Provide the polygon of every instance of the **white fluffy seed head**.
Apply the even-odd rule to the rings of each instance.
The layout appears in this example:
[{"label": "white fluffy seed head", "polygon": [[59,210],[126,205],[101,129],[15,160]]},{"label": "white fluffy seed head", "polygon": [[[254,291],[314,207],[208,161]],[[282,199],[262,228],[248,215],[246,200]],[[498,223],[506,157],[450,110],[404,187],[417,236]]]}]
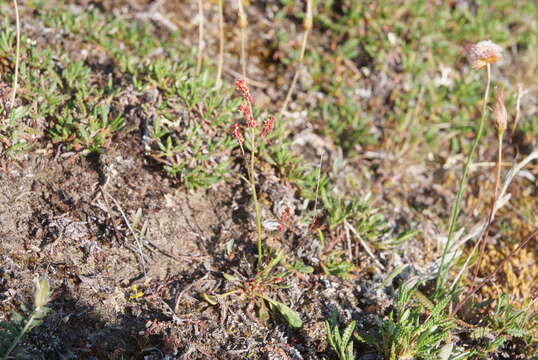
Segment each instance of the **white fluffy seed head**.
[{"label": "white fluffy seed head", "polygon": [[490,40],[485,40],[472,45],[468,50],[467,57],[471,65],[475,69],[479,69],[485,67],[486,65],[494,63],[499,60],[502,56],[502,48],[498,45],[494,43]]}]

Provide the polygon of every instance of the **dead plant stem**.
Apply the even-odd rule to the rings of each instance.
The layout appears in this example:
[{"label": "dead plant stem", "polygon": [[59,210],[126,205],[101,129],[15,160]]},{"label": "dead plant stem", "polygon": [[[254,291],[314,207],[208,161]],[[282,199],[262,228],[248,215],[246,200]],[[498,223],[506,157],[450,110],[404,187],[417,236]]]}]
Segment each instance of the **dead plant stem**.
[{"label": "dead plant stem", "polygon": [[297,67],[285,99],[279,113],[281,117],[286,110],[292,94],[294,91],[299,74],[303,67],[304,56],[308,40],[308,37],[312,27],[312,0],[307,0],[307,8],[305,17],[304,28],[304,32],[300,52],[300,54]]},{"label": "dead plant stem", "polygon": [[496,274],[501,270],[502,266],[530,241],[538,235],[538,228],[535,228],[531,234],[521,243],[505,257],[497,267],[481,282],[469,291],[466,295],[457,305],[451,313],[449,317],[454,317],[461,308],[469,299],[473,295],[482,287],[490,281],[491,281]]},{"label": "dead plant stem", "polygon": [[13,0],[14,10],[15,10],[16,30],[16,47],[15,68],[15,72],[13,80],[12,89],[13,87],[12,94],[10,104],[10,108],[13,108],[15,104],[16,95],[18,84],[19,67],[20,57],[20,23],[18,7],[17,0]]},{"label": "dead plant stem", "polygon": [[247,82],[246,59],[245,51],[246,43],[246,29],[248,24],[243,5],[242,0],[237,0],[238,4],[239,17],[240,37],[240,60],[242,72],[243,79]]},{"label": "dead plant stem", "polygon": [[198,0],[199,20],[199,27],[198,52],[197,57],[196,72],[195,72],[197,76],[200,74],[203,60],[204,52],[204,21],[203,2],[202,0]]},{"label": "dead plant stem", "polygon": [[219,0],[218,3],[219,27],[219,53],[217,70],[216,81],[216,88],[220,88],[222,84],[222,73],[224,57],[224,27],[223,4],[223,0]]},{"label": "dead plant stem", "polygon": [[315,200],[314,207],[314,216],[316,216],[317,207],[319,194],[319,189],[321,177],[321,174],[323,162],[324,153],[322,152],[318,169],[317,179]]},{"label": "dead plant stem", "polygon": [[128,219],[119,202],[102,187],[100,187],[101,192],[109,198],[113,202],[120,213],[125,223],[132,235],[135,241],[138,248],[139,254],[140,264],[145,277],[146,275],[146,269],[143,250],[143,246],[139,238],[134,230],[131,225]]},{"label": "dead plant stem", "polygon": [[518,91],[516,99],[516,113],[514,121],[512,127],[511,132],[511,136],[513,137],[519,121],[520,115],[521,100],[524,95],[527,94],[527,90],[524,89],[522,84],[518,84]]}]

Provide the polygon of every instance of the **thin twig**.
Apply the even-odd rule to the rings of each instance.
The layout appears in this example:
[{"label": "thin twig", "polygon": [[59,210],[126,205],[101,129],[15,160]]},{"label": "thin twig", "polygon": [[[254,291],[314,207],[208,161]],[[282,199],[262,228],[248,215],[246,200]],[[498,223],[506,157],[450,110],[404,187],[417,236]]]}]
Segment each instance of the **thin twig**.
[{"label": "thin twig", "polygon": [[344,228],[345,228],[346,239],[348,252],[348,258],[349,262],[352,262],[353,258],[352,252],[352,248],[350,232],[349,227],[345,226]]},{"label": "thin twig", "polygon": [[200,73],[203,60],[204,53],[204,21],[203,2],[202,0],[198,0],[199,20],[199,24],[198,28],[199,28],[198,50],[197,59],[196,70],[195,74],[198,76]]},{"label": "thin twig", "polygon": [[129,221],[121,206],[117,200],[113,197],[102,187],[100,187],[101,192],[109,198],[110,198],[117,208],[121,215],[126,225],[130,231],[137,244],[142,269],[145,277],[146,275],[146,270],[143,249],[143,247],[139,239],[134,230],[131,226]]},{"label": "thin twig", "polygon": [[295,88],[298,77],[303,67],[304,56],[307,44],[309,34],[312,28],[313,23],[312,6],[312,0],[307,0],[307,6],[304,23],[304,31],[299,58],[296,70],[289,89],[283,104],[280,110],[280,117],[286,110],[292,94]]},{"label": "thin twig", "polygon": [[347,221],[344,221],[345,226],[353,233],[367,253],[372,259],[377,266],[382,270],[385,270],[383,265],[378,261],[376,257],[373,253],[368,245],[356,231],[354,227],[346,220]]},{"label": "thin twig", "polygon": [[13,108],[15,104],[16,95],[18,84],[19,65],[20,59],[20,24],[18,7],[17,0],[13,0],[14,10],[15,8],[16,28],[16,50],[15,67],[15,71],[12,88],[13,88],[10,104],[10,108]]}]

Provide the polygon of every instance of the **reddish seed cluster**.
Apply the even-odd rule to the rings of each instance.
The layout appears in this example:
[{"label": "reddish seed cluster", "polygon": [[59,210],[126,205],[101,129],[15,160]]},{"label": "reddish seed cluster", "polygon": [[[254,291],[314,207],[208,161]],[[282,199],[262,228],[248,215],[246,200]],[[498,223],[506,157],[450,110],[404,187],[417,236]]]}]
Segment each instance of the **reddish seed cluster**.
[{"label": "reddish seed cluster", "polygon": [[238,141],[240,145],[242,145],[244,141],[244,138],[240,131],[239,126],[239,124],[233,124],[231,128],[232,136]]},{"label": "reddish seed cluster", "polygon": [[241,93],[244,99],[248,104],[252,104],[253,100],[253,98],[250,93],[250,91],[247,85],[246,84],[245,80],[236,80],[235,85],[236,89]]},{"label": "reddish seed cluster", "polygon": [[[253,98],[247,85],[246,84],[245,80],[237,80],[235,83],[236,90],[240,92],[244,101],[244,104],[239,105],[238,110],[243,116],[245,119],[247,127],[252,128],[256,128],[258,124],[256,122],[253,116],[252,106]],[[268,135],[273,129],[275,121],[274,116],[269,116],[264,122],[262,131],[260,132],[260,136],[264,137]],[[233,137],[238,141],[242,149],[242,145],[244,142],[244,137],[241,132],[241,128],[239,124],[233,124],[231,128],[231,132]]]},{"label": "reddish seed cluster", "polygon": [[270,115],[269,116],[264,122],[264,127],[260,135],[263,137],[267,136],[273,129],[274,124],[275,120],[274,116]]},{"label": "reddish seed cluster", "polygon": [[245,118],[247,123],[247,127],[252,128],[256,127],[257,125],[253,117],[250,104],[246,104],[248,105],[239,105],[238,110],[242,113]]}]

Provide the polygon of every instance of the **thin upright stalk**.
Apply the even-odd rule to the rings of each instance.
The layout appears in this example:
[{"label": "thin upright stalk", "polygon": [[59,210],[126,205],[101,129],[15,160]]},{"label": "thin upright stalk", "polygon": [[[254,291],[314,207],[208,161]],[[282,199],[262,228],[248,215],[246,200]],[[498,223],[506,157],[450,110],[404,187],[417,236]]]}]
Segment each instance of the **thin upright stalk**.
[{"label": "thin upright stalk", "polygon": [[19,332],[17,336],[11,343],[9,347],[1,359],[4,360],[4,359],[8,359],[11,353],[20,342],[25,334],[30,330],[35,318],[39,313],[39,309],[35,309],[31,316],[27,321],[25,324],[24,328]]},{"label": "thin upright stalk", "polygon": [[498,135],[498,151],[496,175],[494,193],[493,200],[488,217],[484,232],[479,240],[480,246],[479,254],[477,262],[474,267],[473,272],[472,278],[467,295],[471,294],[474,289],[479,270],[480,270],[487,242],[489,230],[494,216],[500,182],[501,175],[502,159],[502,144],[503,134],[499,132]]},{"label": "thin upright stalk", "polygon": [[224,57],[224,27],[223,4],[223,0],[219,0],[218,3],[219,27],[219,52],[217,72],[216,79],[216,88],[220,88],[222,84],[222,73]]},{"label": "thin upright stalk", "polygon": [[204,21],[203,2],[202,0],[198,0],[199,20],[199,30],[198,49],[196,69],[196,75],[200,75],[201,67],[203,62],[204,52]]},{"label": "thin upright stalk", "polygon": [[249,175],[249,180],[251,188],[252,193],[252,197],[255,209],[256,222],[257,230],[257,240],[258,262],[258,267],[262,268],[261,267],[263,263],[262,235],[262,230],[261,217],[256,188],[255,174],[254,170],[256,147],[256,137],[255,128],[250,128],[251,152],[250,162],[248,171]]},{"label": "thin upright stalk", "polygon": [[13,88],[10,104],[10,108],[13,108],[15,104],[16,95],[18,84],[19,65],[20,59],[20,23],[18,7],[17,0],[13,0],[14,10],[15,10],[16,26],[16,49],[15,68],[15,72],[13,80],[12,88]]},{"label": "thin upright stalk", "polygon": [[307,0],[307,7],[305,19],[304,24],[304,32],[300,52],[297,68],[294,75],[289,89],[283,104],[280,110],[280,117],[286,110],[292,94],[295,88],[298,77],[303,67],[304,56],[307,44],[309,34],[312,28],[313,23],[312,6],[312,0]]},{"label": "thin upright stalk", "polygon": [[[271,115],[264,123],[261,133],[257,134],[257,123],[255,119],[252,106],[253,98],[244,79],[236,81],[235,85],[237,90],[241,93],[244,101],[238,108],[243,115],[246,121],[246,127],[251,130],[245,136],[250,143],[250,162],[244,157],[248,172],[248,182],[251,188],[252,197],[255,209],[256,216],[257,236],[258,260],[258,267],[262,268],[263,262],[262,233],[261,214],[256,190],[255,167],[255,161],[257,149],[257,137],[264,137],[273,129],[274,119]],[[232,126],[232,136],[236,138],[240,145],[245,140],[239,129],[240,127],[237,123]],[[241,145],[241,150],[244,156],[244,150]]]},{"label": "thin upright stalk", "polygon": [[488,62],[487,67],[487,76],[486,87],[483,100],[482,110],[482,114],[477,133],[467,158],[457,194],[451,211],[451,215],[449,221],[449,230],[446,244],[444,246],[438,271],[436,285],[436,291],[438,291],[444,280],[445,275],[449,268],[445,269],[445,265],[446,255],[452,243],[453,238],[456,226],[457,219],[460,211],[460,206],[467,178],[468,172],[472,163],[473,156],[476,151],[479,142],[484,130],[485,121],[487,113],[487,104],[490,90],[491,78],[491,66]]}]

